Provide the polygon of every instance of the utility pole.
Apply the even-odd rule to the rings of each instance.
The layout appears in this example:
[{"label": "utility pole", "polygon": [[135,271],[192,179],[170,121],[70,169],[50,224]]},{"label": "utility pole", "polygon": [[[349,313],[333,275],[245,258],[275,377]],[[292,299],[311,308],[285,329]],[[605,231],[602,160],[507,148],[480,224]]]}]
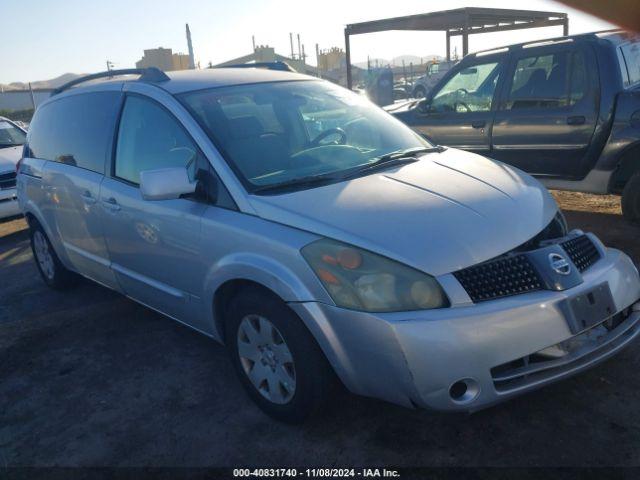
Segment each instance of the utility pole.
[{"label": "utility pole", "polygon": [[108,73],[109,72],[113,69],[114,65],[114,63],[109,60],[106,60],[106,65]]},{"label": "utility pole", "polygon": [[290,31],[290,40],[291,56],[292,61],[294,58],[294,52],[293,39],[293,35]]},{"label": "utility pole", "polygon": [[194,54],[191,35],[190,29],[188,24],[186,24],[186,36],[188,49],[189,61],[189,69],[195,69],[195,63]]},{"label": "utility pole", "polygon": [[320,57],[319,45],[317,42],[315,45],[316,54],[317,72],[319,78],[322,78],[321,64]]}]

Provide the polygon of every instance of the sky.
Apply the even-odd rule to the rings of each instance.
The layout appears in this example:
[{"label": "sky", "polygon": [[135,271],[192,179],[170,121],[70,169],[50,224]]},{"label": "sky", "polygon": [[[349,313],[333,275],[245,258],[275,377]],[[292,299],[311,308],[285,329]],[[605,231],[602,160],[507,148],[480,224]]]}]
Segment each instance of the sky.
[{"label": "sky", "polygon": [[[608,23],[550,0],[529,0],[516,6],[513,1],[495,0],[449,0],[445,2],[428,0],[314,0],[99,0],[91,2],[84,0],[0,0],[0,83],[23,82],[51,79],[66,72],[87,73],[105,70],[107,60],[113,62],[116,68],[131,68],[141,58],[144,49],[163,47],[186,53],[185,23],[189,23],[192,34],[195,58],[204,67],[210,62],[217,63],[251,53],[253,34],[257,44],[268,44],[284,55],[290,54],[289,32],[299,33],[310,63],[315,64],[315,43],[324,49],[334,46],[344,47],[344,26],[349,23],[463,7],[524,8],[532,10],[560,11],[569,13],[570,34],[613,28]],[[431,56],[445,54],[445,34],[438,32],[384,32],[351,37],[352,63],[366,61],[367,57],[389,59],[401,55]],[[470,36],[470,51],[561,35],[561,26],[477,35]],[[458,37],[452,43],[461,53],[461,42]]]}]

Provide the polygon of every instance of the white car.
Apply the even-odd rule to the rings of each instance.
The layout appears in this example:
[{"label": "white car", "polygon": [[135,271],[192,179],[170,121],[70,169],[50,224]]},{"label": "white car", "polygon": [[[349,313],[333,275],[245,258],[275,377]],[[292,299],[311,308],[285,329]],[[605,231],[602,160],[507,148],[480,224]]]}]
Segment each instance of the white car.
[{"label": "white car", "polygon": [[17,200],[16,183],[16,166],[22,155],[23,146],[26,141],[26,132],[13,122],[6,118],[0,116],[0,219],[20,215],[21,211]]}]

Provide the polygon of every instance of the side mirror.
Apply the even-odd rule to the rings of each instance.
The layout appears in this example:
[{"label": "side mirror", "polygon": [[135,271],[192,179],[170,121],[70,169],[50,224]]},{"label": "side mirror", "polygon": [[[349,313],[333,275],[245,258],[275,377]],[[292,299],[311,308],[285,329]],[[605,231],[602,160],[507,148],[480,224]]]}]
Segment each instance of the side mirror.
[{"label": "side mirror", "polygon": [[189,178],[187,169],[183,167],[176,167],[174,168],[167,168],[144,171],[140,172],[140,189],[143,199],[151,201],[158,200],[176,199],[183,195],[195,193],[197,182],[191,182]]}]

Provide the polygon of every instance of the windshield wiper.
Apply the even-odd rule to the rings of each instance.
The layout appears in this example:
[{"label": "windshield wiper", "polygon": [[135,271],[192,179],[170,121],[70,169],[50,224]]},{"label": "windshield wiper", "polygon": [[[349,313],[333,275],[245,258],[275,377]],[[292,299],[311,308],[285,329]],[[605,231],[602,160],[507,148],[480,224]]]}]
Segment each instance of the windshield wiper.
[{"label": "windshield wiper", "polygon": [[392,160],[404,158],[416,158],[416,156],[420,154],[433,153],[439,153],[444,151],[444,147],[440,146],[436,146],[432,147],[418,147],[400,150],[388,153],[379,157],[372,163],[367,165],[370,166],[383,163],[387,161]]},{"label": "windshield wiper", "polygon": [[7,148],[11,147],[22,146],[22,144],[16,144],[12,143],[10,144],[4,143],[0,143],[0,148]]},{"label": "windshield wiper", "polygon": [[349,178],[371,172],[380,168],[386,168],[400,164],[411,163],[418,161],[417,155],[428,153],[442,152],[445,147],[438,146],[434,147],[420,147],[401,150],[391,152],[376,158],[373,162],[367,163],[348,173],[344,178]]},{"label": "windshield wiper", "polygon": [[359,176],[364,172],[368,172],[375,169],[398,164],[409,163],[418,161],[417,155],[425,153],[442,152],[444,147],[437,146],[435,147],[420,147],[394,151],[376,158],[374,161],[355,168],[346,172],[337,172],[333,173],[312,175],[286,181],[270,185],[258,186],[252,189],[251,193],[257,194],[268,193],[276,193],[292,189],[297,189],[331,183],[348,179],[355,176]]},{"label": "windshield wiper", "polygon": [[303,177],[269,185],[259,186],[252,189],[251,193],[274,193],[290,189],[294,189],[308,187],[320,184],[333,182],[342,178],[342,176],[331,174],[321,174],[317,175],[314,175]]}]

